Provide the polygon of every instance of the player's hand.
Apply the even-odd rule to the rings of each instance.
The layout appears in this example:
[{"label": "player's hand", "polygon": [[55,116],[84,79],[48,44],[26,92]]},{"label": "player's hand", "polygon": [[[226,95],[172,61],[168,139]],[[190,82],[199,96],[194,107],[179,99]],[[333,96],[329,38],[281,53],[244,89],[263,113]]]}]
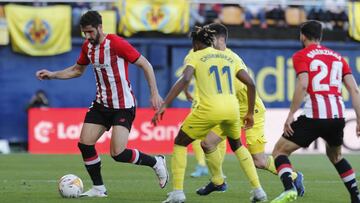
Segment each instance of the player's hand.
[{"label": "player's hand", "polygon": [[289,114],[284,125],[284,135],[287,137],[289,137],[293,135],[294,131],[291,126],[291,125],[294,121],[294,117],[293,114]]},{"label": "player's hand", "polygon": [[252,114],[246,114],[244,118],[244,129],[246,130],[252,128],[254,124],[254,119]]},{"label": "player's hand", "polygon": [[158,110],[161,106],[163,104],[163,100],[161,96],[159,94],[155,94],[153,95],[152,95],[150,99],[151,105],[154,110]]},{"label": "player's hand", "polygon": [[161,120],[162,120],[164,112],[165,114],[166,105],[163,104],[155,113],[155,115],[153,117],[151,121],[151,122],[155,127],[160,121]]},{"label": "player's hand", "polygon": [[193,98],[190,92],[188,91],[184,91],[184,93],[186,97],[186,99],[190,102],[194,101],[193,100]]},{"label": "player's hand", "polygon": [[47,80],[54,79],[55,77],[55,73],[47,70],[45,69],[43,69],[36,72],[36,77],[40,80]]}]

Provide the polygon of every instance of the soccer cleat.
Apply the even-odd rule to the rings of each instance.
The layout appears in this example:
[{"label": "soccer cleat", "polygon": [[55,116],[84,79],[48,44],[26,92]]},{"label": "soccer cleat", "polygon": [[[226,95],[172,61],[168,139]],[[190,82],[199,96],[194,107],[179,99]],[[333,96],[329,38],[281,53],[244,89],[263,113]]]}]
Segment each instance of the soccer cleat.
[{"label": "soccer cleat", "polygon": [[155,156],[156,161],[157,161],[153,168],[159,180],[159,184],[161,188],[164,188],[168,182],[169,181],[169,177],[168,170],[167,171],[165,156],[161,155],[156,155],[158,156]]},{"label": "soccer cleat", "polygon": [[212,182],[208,183],[205,187],[204,185],[202,188],[197,189],[196,193],[199,195],[200,195],[204,196],[209,194],[215,191],[221,192],[225,192],[227,189],[227,185],[225,181],[224,183],[220,185],[216,185]]},{"label": "soccer cleat", "polygon": [[80,197],[107,197],[107,193],[106,190],[104,191],[97,188],[93,186],[92,188],[85,192],[81,194],[80,193]]},{"label": "soccer cleat", "polygon": [[252,203],[259,202],[263,202],[267,201],[267,194],[265,192],[262,188],[257,188],[259,189],[255,189],[250,192],[252,194],[250,198],[250,200]]},{"label": "soccer cleat", "polygon": [[163,203],[184,203],[186,199],[184,192],[181,190],[175,190],[167,194],[168,195],[167,199],[162,202]]},{"label": "soccer cleat", "polygon": [[270,203],[286,203],[294,201],[297,199],[297,191],[294,187],[294,189],[285,191],[281,193],[278,197],[271,201]]},{"label": "soccer cleat", "polygon": [[300,172],[295,172],[297,173],[297,177],[294,181],[294,184],[297,190],[298,196],[302,197],[303,195],[304,197],[305,189],[304,185],[303,180],[304,182],[304,177],[302,173]]},{"label": "soccer cleat", "polygon": [[208,174],[208,168],[205,166],[197,165],[194,172],[193,173],[192,172],[190,176],[194,178],[195,178],[203,176],[207,176]]}]

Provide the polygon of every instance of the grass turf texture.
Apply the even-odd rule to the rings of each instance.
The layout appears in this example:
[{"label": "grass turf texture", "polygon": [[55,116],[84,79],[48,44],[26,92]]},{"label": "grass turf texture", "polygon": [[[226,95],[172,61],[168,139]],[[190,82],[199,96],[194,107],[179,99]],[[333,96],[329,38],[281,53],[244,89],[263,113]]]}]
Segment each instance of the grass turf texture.
[{"label": "grass turf texture", "polygon": [[[165,189],[160,189],[154,173],[150,168],[117,163],[108,156],[102,154],[102,166],[103,178],[108,190],[109,197],[104,199],[94,198],[66,199],[61,198],[57,190],[57,181],[63,175],[71,173],[78,175],[83,181],[85,191],[92,185],[82,162],[80,155],[45,155],[12,154],[8,155],[0,155],[0,203],[24,202],[28,203],[71,202],[117,202],[126,203],[161,202],[166,198],[166,194],[171,191],[172,186],[171,181]],[[335,169],[324,155],[294,155],[290,159],[296,169],[302,171],[305,177],[306,194],[303,198],[299,198],[297,202],[302,203],[349,203],[349,195]],[[227,155],[224,165],[224,172],[227,177],[228,189],[225,193],[214,193],[204,197],[194,193],[196,189],[208,183],[208,177],[196,178],[191,178],[190,174],[195,167],[195,160],[193,156],[189,156],[185,180],[185,191],[188,203],[249,202],[251,188],[241,170],[236,158],[232,155]],[[278,177],[262,170],[258,170],[261,182],[270,200],[279,195],[282,190],[282,185]],[[360,155],[348,155],[344,156],[349,160],[356,171],[360,171]],[[170,155],[167,159],[168,168],[170,168]]]}]

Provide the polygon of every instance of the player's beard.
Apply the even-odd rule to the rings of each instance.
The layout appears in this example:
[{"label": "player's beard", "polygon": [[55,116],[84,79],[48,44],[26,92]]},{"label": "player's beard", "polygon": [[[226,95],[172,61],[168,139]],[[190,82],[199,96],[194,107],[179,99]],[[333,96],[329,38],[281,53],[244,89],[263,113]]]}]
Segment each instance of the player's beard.
[{"label": "player's beard", "polygon": [[96,33],[95,39],[89,39],[89,41],[92,45],[96,45],[99,44],[100,35],[98,29],[97,31],[97,35]]}]

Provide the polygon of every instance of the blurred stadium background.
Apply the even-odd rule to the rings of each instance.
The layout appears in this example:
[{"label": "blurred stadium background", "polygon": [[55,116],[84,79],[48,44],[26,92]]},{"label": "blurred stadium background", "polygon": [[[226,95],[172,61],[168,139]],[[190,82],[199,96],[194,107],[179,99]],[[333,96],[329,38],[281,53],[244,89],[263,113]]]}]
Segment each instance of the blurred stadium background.
[{"label": "blurred stadium background", "polygon": [[[330,0],[178,0],[108,0],[98,1],[84,0],[6,1],[0,0],[0,153],[10,153],[18,160],[34,160],[39,156],[25,155],[17,155],[19,151],[31,154],[78,154],[77,143],[84,115],[95,95],[95,79],[90,65],[82,77],[66,81],[38,81],[35,77],[35,72],[43,67],[54,71],[69,66],[76,62],[83,40],[79,27],[79,18],[84,11],[91,9],[101,11],[105,32],[117,34],[126,38],[150,61],[154,68],[160,93],[163,98],[181,73],[183,59],[191,47],[191,43],[186,34],[196,25],[201,25],[213,22],[220,22],[228,26],[229,32],[228,46],[243,58],[256,82],[257,90],[267,107],[266,136],[269,141],[265,152],[270,153],[275,142],[281,134],[283,125],[292,96],[296,77],[292,66],[291,55],[302,47],[299,42],[298,25],[310,18],[324,22],[324,35],[323,44],[344,55],[352,68],[356,80],[360,83],[360,1]],[[130,78],[137,100],[139,109],[130,138],[129,144],[150,153],[171,153],[174,137],[183,119],[189,111],[190,103],[186,101],[184,95],[180,95],[165,115],[165,120],[156,127],[151,126],[150,121],[153,111],[147,108],[149,104],[148,88],[141,71],[130,64],[129,72]],[[343,95],[348,110],[345,134],[344,152],[357,155],[360,151],[360,143],[355,134],[354,115],[348,93],[344,90]],[[324,143],[319,140],[305,150],[300,150],[297,159],[307,160],[308,156],[302,154],[316,154],[324,152]],[[3,182],[7,180],[5,167],[12,165],[11,158],[0,155],[0,174],[3,173]],[[98,149],[107,155],[109,147],[109,134],[105,134],[99,142]],[[357,156],[349,155],[355,163],[360,161]],[[308,200],[308,202],[322,202],[319,200]],[[41,96],[35,96],[40,89]],[[81,167],[83,177],[87,177]],[[338,187],[343,189],[340,182]],[[342,195],[347,196],[343,190]],[[312,163],[310,158],[307,163]],[[359,169],[359,165],[354,166]]]}]

